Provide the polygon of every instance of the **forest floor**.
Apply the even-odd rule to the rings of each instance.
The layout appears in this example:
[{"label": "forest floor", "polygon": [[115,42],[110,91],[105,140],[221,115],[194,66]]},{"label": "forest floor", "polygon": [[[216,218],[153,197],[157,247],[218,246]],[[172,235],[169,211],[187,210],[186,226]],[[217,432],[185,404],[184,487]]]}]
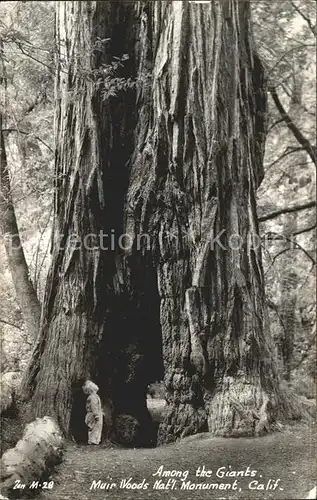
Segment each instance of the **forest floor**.
[{"label": "forest floor", "polygon": [[[63,463],[59,467],[54,477],[54,488],[40,493],[39,500],[92,500],[97,499],[130,500],[165,499],[173,500],[218,499],[304,499],[308,492],[316,483],[316,454],[317,434],[311,425],[300,424],[286,427],[280,432],[259,438],[245,438],[233,439],[213,438],[207,433],[192,436],[170,445],[149,449],[127,449],[104,446],[90,446],[67,444]],[[184,482],[178,476],[175,483],[169,482],[169,489],[159,489],[157,481],[161,480],[160,485],[167,485],[168,477],[153,476],[162,465],[164,471],[178,471],[183,474]],[[257,471],[254,477],[217,477],[217,471],[221,466],[218,475],[223,471],[240,471],[253,470]],[[201,484],[217,484],[212,489],[200,490],[184,489],[183,485]],[[134,489],[123,486],[122,481],[130,479],[130,483],[149,483],[146,489]],[[196,477],[196,469],[204,467],[213,473],[208,477]],[[103,483],[114,484],[111,490],[92,487],[99,479]],[[229,484],[231,489],[218,489],[221,482],[227,488]],[[257,486],[266,489],[252,489]]]}]

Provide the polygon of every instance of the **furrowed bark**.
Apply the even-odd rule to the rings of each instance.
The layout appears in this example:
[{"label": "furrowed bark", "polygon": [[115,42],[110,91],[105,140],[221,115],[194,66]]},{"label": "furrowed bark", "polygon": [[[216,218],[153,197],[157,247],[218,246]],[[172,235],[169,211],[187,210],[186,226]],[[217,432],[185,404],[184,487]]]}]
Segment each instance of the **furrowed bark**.
[{"label": "furrowed bark", "polygon": [[[207,429],[218,435],[252,435],[269,428],[279,395],[278,379],[270,353],[269,339],[264,328],[264,288],[260,247],[252,248],[247,239],[258,240],[255,193],[263,176],[262,165],[266,124],[266,90],[262,66],[252,47],[248,2],[234,1],[199,5],[176,1],[148,3],[143,7],[139,57],[139,75],[151,68],[152,81],[138,90],[139,117],[127,204],[126,230],[135,241],[139,233],[151,234],[152,246],[151,251],[158,273],[166,395],[168,406],[166,417],[160,428],[159,442],[166,441]],[[132,250],[131,260],[139,258]]]},{"label": "furrowed bark", "polygon": [[[150,425],[146,402],[146,388],[153,378],[151,360],[146,359],[144,344],[156,345],[155,341],[145,340],[149,319],[154,307],[145,305],[145,313],[129,291],[129,272],[125,270],[118,239],[123,232],[123,211],[129,171],[126,163],[131,156],[135,105],[135,92],[133,88],[124,88],[124,82],[134,77],[134,5],[129,2],[75,2],[57,3],[57,38],[59,49],[56,82],[57,113],[55,118],[56,134],[55,214],[52,263],[47,282],[40,339],[33,355],[24,384],[26,398],[31,398],[35,416],[51,415],[56,419],[65,434],[73,433],[78,440],[85,440],[86,427],[84,421],[85,405],[81,387],[84,380],[90,378],[97,382],[107,419],[106,438],[116,432],[115,423],[119,414],[132,415],[146,426]],[[119,64],[115,63],[126,53],[130,58]]]},{"label": "furrowed bark", "polygon": [[[116,115],[108,99],[103,100],[97,81],[102,64],[108,65],[115,54],[113,46],[105,48],[105,39],[111,40],[115,36],[114,29],[119,21],[124,22],[125,11],[110,2],[58,2],[57,7],[57,39],[59,50],[55,92],[57,102],[55,122],[56,148],[55,201],[55,211],[52,264],[47,281],[41,335],[25,380],[25,387],[34,404],[35,416],[48,415],[55,417],[64,433],[68,433],[70,428],[73,392],[87,377],[96,380],[98,353],[107,318],[114,304],[119,285],[115,280],[116,268],[114,252],[103,252],[97,239],[101,231],[109,232],[112,227],[116,228],[120,214],[120,205],[112,221],[113,199],[108,196],[114,188],[117,176],[113,182],[111,165],[115,164],[120,174],[125,163],[124,155],[120,158],[118,154],[118,116],[122,117],[121,109]],[[74,420],[84,420],[83,407]],[[108,390],[106,382],[103,389]]]}]

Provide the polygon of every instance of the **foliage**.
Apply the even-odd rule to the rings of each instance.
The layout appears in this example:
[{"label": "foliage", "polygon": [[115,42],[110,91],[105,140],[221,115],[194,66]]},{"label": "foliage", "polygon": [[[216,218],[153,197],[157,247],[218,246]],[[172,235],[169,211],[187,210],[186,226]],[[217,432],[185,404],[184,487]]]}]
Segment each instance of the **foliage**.
[{"label": "foliage", "polygon": [[124,54],[120,57],[114,57],[110,64],[102,64],[85,76],[93,81],[96,89],[101,91],[102,100],[106,100],[112,97],[116,97],[120,91],[124,91],[125,92],[136,87],[136,81],[131,78],[128,78],[117,76],[120,69],[124,68],[124,64],[129,58],[129,54]]}]

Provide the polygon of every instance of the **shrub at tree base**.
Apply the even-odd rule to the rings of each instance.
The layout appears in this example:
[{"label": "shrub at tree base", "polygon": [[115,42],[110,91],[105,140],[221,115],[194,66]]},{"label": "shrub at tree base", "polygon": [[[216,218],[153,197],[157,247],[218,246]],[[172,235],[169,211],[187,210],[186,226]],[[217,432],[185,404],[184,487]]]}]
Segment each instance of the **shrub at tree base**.
[{"label": "shrub at tree base", "polygon": [[63,438],[57,425],[52,418],[46,416],[42,418],[38,418],[26,426],[24,434],[21,440],[19,440],[15,447],[8,450],[3,454],[0,468],[1,472],[1,493],[12,498],[26,496],[27,491],[23,490],[12,490],[15,483],[18,479],[23,484],[30,485],[33,481],[40,480],[47,477],[54,466],[61,461],[63,446]]},{"label": "shrub at tree base", "polygon": [[116,440],[121,444],[128,446],[133,446],[137,444],[140,430],[140,425],[136,418],[130,415],[120,414],[122,415],[118,415],[115,421],[115,432]]}]

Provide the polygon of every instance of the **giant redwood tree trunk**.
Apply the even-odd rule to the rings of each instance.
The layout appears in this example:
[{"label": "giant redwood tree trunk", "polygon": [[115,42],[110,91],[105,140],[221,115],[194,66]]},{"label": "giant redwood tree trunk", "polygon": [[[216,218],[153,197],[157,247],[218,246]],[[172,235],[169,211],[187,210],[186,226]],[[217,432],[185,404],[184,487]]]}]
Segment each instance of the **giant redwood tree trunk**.
[{"label": "giant redwood tree trunk", "polygon": [[[151,426],[146,404],[146,388],[149,383],[162,376],[158,306],[145,303],[131,291],[117,240],[123,232],[123,211],[129,171],[127,163],[133,152],[133,140],[135,105],[134,21],[135,9],[131,2],[75,2],[57,2],[56,34],[58,51],[57,57],[55,133],[56,137],[55,210],[52,264],[47,280],[40,337],[24,381],[26,397],[31,399],[35,416],[50,415],[56,419],[64,433],[72,432],[77,439],[84,439],[86,428],[84,421],[85,406],[81,387],[85,379],[90,378],[98,383],[106,415],[107,434],[112,433],[117,417],[131,414],[146,430],[131,444],[146,444],[151,436]],[[156,277],[145,286],[148,296],[156,293]],[[148,339],[148,330],[157,336]]]},{"label": "giant redwood tree trunk", "polygon": [[[207,429],[219,435],[251,435],[268,426],[280,393],[264,325],[264,289],[260,249],[247,244],[248,237],[258,237],[255,192],[262,178],[266,104],[263,71],[252,45],[248,2],[228,0],[201,5],[183,1],[139,2],[59,2],[57,24],[60,64],[56,84],[57,107],[56,126],[56,189],[53,264],[48,278],[41,335],[29,369],[26,384],[36,415],[47,414],[56,417],[66,433],[71,425],[72,388],[86,377],[92,377],[100,384],[102,400],[113,408],[113,415],[130,414],[143,426],[148,425],[146,409],[146,385],[164,375],[168,408],[159,436],[161,442]],[[126,233],[129,245],[124,249],[102,250],[99,243],[89,252],[83,243],[86,236],[100,233]],[[121,66],[113,66],[110,74],[107,66],[125,53],[129,55]],[[126,87],[121,78],[136,81],[136,90]],[[105,96],[110,76],[115,89]]]},{"label": "giant redwood tree trunk", "polygon": [[[153,258],[157,269],[160,299],[160,315],[168,408],[166,417],[160,429],[160,440],[165,441],[207,429],[218,435],[251,435],[269,427],[277,401],[278,383],[269,351],[269,342],[264,326],[264,288],[256,209],[255,194],[263,175],[262,167],[265,133],[266,93],[262,67],[252,45],[249,3],[232,0],[201,5],[185,2],[154,2],[143,9],[139,74],[151,70],[152,82],[139,88],[139,117],[127,204],[127,230],[135,240],[140,232],[151,234]],[[248,242],[248,237],[254,240],[254,248]]]}]

